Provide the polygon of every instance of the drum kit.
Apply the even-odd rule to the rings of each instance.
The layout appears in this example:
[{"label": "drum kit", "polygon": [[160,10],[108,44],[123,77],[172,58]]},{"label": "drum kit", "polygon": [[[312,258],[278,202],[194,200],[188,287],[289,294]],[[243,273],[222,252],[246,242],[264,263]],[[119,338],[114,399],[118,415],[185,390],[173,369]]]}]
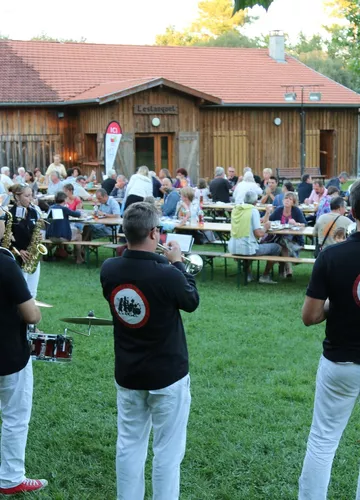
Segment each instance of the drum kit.
[{"label": "drum kit", "polygon": [[[81,332],[65,328],[64,335],[47,334],[43,332],[37,332],[35,325],[28,325],[28,340],[32,359],[40,361],[65,362],[71,361],[73,348],[73,338],[67,336],[68,331],[82,335],[90,336],[92,326],[108,326],[113,324],[112,319],[99,318],[95,316],[93,311],[90,311],[86,317],[75,317],[61,318],[60,321],[73,324],[87,325],[88,329],[86,333]],[[40,301],[34,301],[38,307],[49,308],[54,306]]]}]

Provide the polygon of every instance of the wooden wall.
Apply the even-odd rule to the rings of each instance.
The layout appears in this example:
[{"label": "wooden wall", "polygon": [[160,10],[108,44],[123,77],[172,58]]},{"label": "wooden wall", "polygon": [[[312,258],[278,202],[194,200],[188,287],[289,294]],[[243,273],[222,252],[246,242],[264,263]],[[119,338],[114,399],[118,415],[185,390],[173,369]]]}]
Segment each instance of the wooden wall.
[{"label": "wooden wall", "polygon": [[51,162],[54,153],[60,153],[63,161],[68,167],[75,161],[72,154],[72,146],[75,122],[74,117],[74,111],[70,110],[62,111],[64,115],[63,119],[58,117],[58,110],[51,108],[0,108],[0,167],[9,166],[12,172],[21,166],[29,170],[39,167],[44,171]]},{"label": "wooden wall", "polygon": [[[300,164],[300,121],[299,110],[277,109],[248,109],[215,108],[209,109],[201,108],[200,155],[201,171],[204,177],[212,177],[215,166],[220,165],[226,168],[231,164],[240,173],[245,166],[250,166],[256,174],[261,175],[263,168],[270,167],[276,172],[276,168],[286,167],[297,168]],[[356,110],[334,109],[328,110],[312,109],[306,111],[306,166],[313,167],[320,167],[320,130],[333,130],[335,143],[334,164],[334,171],[324,173],[330,176],[345,170],[355,176],[357,168],[357,136],[358,130]],[[274,120],[277,116],[283,121],[279,127],[275,125]]]}]

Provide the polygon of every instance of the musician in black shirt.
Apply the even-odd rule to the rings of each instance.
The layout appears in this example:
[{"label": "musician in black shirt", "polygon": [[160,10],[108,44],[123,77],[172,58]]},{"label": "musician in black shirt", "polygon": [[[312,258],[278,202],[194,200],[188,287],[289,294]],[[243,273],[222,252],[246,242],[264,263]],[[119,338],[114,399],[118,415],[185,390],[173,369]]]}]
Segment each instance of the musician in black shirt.
[{"label": "musician in black shirt", "polygon": [[190,406],[189,374],[187,345],[180,310],[191,312],[198,308],[199,300],[194,277],[186,272],[183,264],[179,245],[173,242],[165,257],[155,252],[159,239],[159,218],[155,207],[148,203],[136,202],[125,211],[123,229],[129,244],[122,257],[109,259],[102,265],[101,280],[104,296],[109,303],[114,322],[115,356],[115,376],[117,388],[118,415],[117,470],[117,480],[118,500],[124,500],[144,498],[144,468],[147,451],[149,434],[152,426],[154,431],[153,492],[154,498],[173,500],[179,499],[180,465],[185,452],[187,423]]},{"label": "musician in black shirt", "polygon": [[[9,250],[0,247],[0,397],[0,407],[2,420],[1,439],[0,484],[0,494],[9,495],[17,493],[33,491],[43,488],[48,482],[44,480],[26,479],[24,465],[27,436],[32,404],[33,381],[32,366],[29,347],[26,334],[26,323],[38,323],[41,317],[40,312],[32,298],[20,269]],[[4,232],[4,222],[0,220],[0,241]],[[4,213],[0,208],[0,219],[4,218]]]},{"label": "musician in black shirt", "polygon": [[[344,242],[330,246],[322,251],[316,261],[307,291],[302,314],[304,324],[308,326],[326,321],[325,338],[323,345],[323,351],[317,373],[313,420],[308,441],[307,450],[299,483],[299,500],[325,500],[327,493],[333,459],[340,440],[360,391],[360,225],[360,180],[353,185],[351,192],[351,202],[352,212],[357,224],[357,231]],[[356,498],[360,498],[360,490],[358,490]]]}]

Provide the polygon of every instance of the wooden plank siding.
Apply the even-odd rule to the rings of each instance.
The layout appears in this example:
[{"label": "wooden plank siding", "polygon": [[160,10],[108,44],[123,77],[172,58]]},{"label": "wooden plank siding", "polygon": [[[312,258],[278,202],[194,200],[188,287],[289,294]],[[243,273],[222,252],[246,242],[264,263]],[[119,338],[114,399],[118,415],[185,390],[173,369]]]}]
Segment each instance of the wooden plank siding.
[{"label": "wooden plank siding", "polygon": [[[285,109],[214,108],[210,109],[201,108],[200,143],[200,169],[202,176],[212,178],[214,169],[218,164],[226,168],[231,164],[239,173],[245,164],[243,155],[234,159],[234,153],[223,150],[219,155],[219,134],[230,139],[232,134],[241,134],[241,141],[246,133],[248,146],[247,165],[251,167],[256,174],[261,175],[264,167],[271,167],[275,172],[277,168],[300,168],[300,121],[299,110]],[[320,130],[332,130],[336,132],[337,151],[334,170],[330,175],[335,175],[344,170],[356,177],[357,147],[357,110],[345,109],[306,109],[306,166],[320,167]],[[275,126],[274,121],[277,116],[283,121],[280,126]]]}]

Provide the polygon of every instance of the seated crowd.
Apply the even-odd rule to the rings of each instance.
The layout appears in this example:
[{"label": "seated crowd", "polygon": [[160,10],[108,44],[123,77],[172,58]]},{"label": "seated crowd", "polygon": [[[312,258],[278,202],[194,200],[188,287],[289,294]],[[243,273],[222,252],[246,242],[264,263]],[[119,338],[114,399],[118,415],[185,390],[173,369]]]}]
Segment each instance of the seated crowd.
[{"label": "seated crowd", "polygon": [[[87,177],[83,176],[79,167],[67,169],[61,164],[59,155],[55,155],[53,163],[48,167],[44,176],[38,168],[32,172],[20,167],[12,179],[9,167],[1,167],[0,194],[3,206],[10,201],[9,192],[13,183],[25,183],[32,188],[34,203],[44,204],[38,193],[46,187],[47,198],[52,197],[49,219],[50,223],[46,236],[54,242],[79,241],[112,236],[111,226],[100,223],[92,225],[69,221],[69,216],[80,217],[84,201],[92,203],[97,209],[97,215],[101,217],[118,217],[134,202],[146,200],[157,201],[158,209],[164,217],[180,219],[180,224],[195,223],[205,203],[235,203],[231,216],[231,236],[228,247],[231,253],[239,255],[277,255],[297,257],[304,244],[302,236],[268,234],[272,222],[276,221],[293,226],[315,225],[315,234],[318,238],[320,246],[327,246],[341,239],[352,219],[345,216],[348,193],[341,190],[342,185],[349,179],[345,171],[325,184],[319,180],[313,181],[310,175],[304,175],[296,189],[292,182],[285,181],[281,188],[271,169],[265,167],[262,179],[253,173],[250,167],[245,167],[242,175],[236,175],[234,167],[229,167],[226,175],[223,167],[216,167],[213,178],[209,184],[201,177],[194,187],[186,169],[178,168],[175,180],[167,169],[161,169],[158,176],[143,165],[128,179],[112,170],[102,182],[101,187],[97,186],[95,171]],[[213,241],[216,237],[209,231],[194,231],[195,241],[200,243]],[[260,282],[273,283],[271,275],[272,262],[268,262]],[[298,204],[313,205],[314,213],[305,217]],[[292,266],[286,263],[282,270],[284,277],[292,277]],[[83,254],[80,245],[75,253],[77,263],[83,262]],[[248,272],[248,281],[253,280],[250,266]],[[264,205],[262,213],[260,207],[254,208],[258,204]]]}]

